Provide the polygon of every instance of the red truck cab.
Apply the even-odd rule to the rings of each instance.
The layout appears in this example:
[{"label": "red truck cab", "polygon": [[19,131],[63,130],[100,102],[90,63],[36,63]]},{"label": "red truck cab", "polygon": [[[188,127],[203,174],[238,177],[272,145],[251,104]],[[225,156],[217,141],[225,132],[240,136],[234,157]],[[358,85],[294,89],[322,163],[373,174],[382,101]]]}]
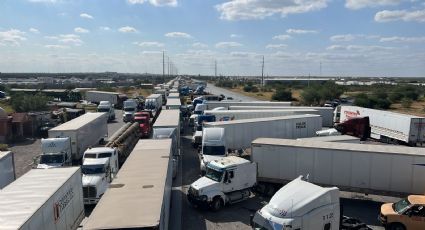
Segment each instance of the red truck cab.
[{"label": "red truck cab", "polygon": [[136,113],[135,114],[134,121],[139,123],[139,127],[140,131],[142,137],[149,137],[151,133],[152,130],[150,118],[150,114],[147,112],[138,112]]},{"label": "red truck cab", "polygon": [[350,135],[358,137],[363,141],[369,138],[371,134],[371,130],[370,126],[369,117],[356,117],[335,125],[335,129],[343,135],[347,134]]}]

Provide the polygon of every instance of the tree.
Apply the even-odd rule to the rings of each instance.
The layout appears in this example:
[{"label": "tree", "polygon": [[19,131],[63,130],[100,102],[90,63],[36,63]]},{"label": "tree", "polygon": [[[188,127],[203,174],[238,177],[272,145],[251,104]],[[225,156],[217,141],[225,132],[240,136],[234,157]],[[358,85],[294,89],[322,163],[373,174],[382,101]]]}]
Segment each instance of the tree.
[{"label": "tree", "polygon": [[318,92],[316,88],[315,87],[311,87],[311,88],[304,89],[302,93],[301,92],[301,97],[304,104],[308,105],[319,104],[321,97]]},{"label": "tree", "polygon": [[292,93],[288,90],[286,90],[282,88],[278,88],[274,94],[272,96],[272,100],[279,101],[291,101],[292,99]]},{"label": "tree", "polygon": [[50,98],[41,93],[39,93],[35,95],[28,95],[20,93],[16,94],[14,94],[11,99],[11,105],[16,112],[23,112],[38,111],[42,111],[47,109],[47,103],[50,99]]}]

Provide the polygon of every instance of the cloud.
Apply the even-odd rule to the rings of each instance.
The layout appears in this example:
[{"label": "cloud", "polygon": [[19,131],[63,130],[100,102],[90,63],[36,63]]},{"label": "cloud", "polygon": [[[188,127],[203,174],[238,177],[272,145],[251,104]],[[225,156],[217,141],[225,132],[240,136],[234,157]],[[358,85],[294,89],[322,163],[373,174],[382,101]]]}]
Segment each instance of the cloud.
[{"label": "cloud", "polygon": [[237,34],[232,34],[231,33],[230,38],[241,38],[244,36]]},{"label": "cloud", "polygon": [[205,43],[195,42],[197,43],[193,43],[192,46],[192,47],[197,48],[202,48],[200,49],[208,48],[208,45],[204,44]]},{"label": "cloud", "polygon": [[152,5],[160,7],[164,6],[168,6],[175,7],[178,5],[178,1],[176,0],[127,0],[128,3],[133,4],[142,4],[146,2],[148,2]]},{"label": "cloud", "polygon": [[314,30],[310,30],[294,29],[289,29],[285,31],[289,34],[305,34],[318,33],[318,31]]},{"label": "cloud", "polygon": [[252,52],[231,52],[230,55],[231,56],[233,57],[244,58],[260,56],[259,54]]},{"label": "cloud", "polygon": [[40,33],[38,29],[34,28],[31,28],[28,30],[32,33],[39,34]]},{"label": "cloud", "polygon": [[46,45],[43,47],[50,49],[66,49],[70,48],[69,46],[61,45]]},{"label": "cloud", "polygon": [[393,11],[383,10],[385,11],[380,11],[376,13],[374,19],[378,22],[400,21],[404,21],[407,22],[412,21],[421,22],[425,22],[425,10],[410,11],[402,10],[397,10]]},{"label": "cloud", "polygon": [[425,37],[402,37],[395,36],[391,37],[382,37],[380,40],[380,42],[397,42],[401,43],[412,42],[425,42]]},{"label": "cloud", "polygon": [[86,29],[80,27],[76,27],[75,29],[74,27],[74,32],[79,33],[89,33],[90,31]]},{"label": "cloud", "polygon": [[267,46],[266,44],[266,49],[282,49],[287,47],[287,45],[285,44],[268,44]]},{"label": "cloud", "polygon": [[283,40],[281,41],[287,40],[291,38],[291,37],[292,36],[283,34],[281,35],[277,35],[272,38],[272,39],[277,40]]},{"label": "cloud", "polygon": [[234,42],[218,42],[220,43],[216,43],[215,47],[218,48],[232,48],[244,46],[240,43]]},{"label": "cloud", "polygon": [[90,19],[94,19],[94,17],[93,16],[86,13],[81,13],[80,16],[81,18]]},{"label": "cloud", "polygon": [[403,0],[346,0],[345,7],[352,10],[357,10],[362,8],[371,7],[385,6],[392,5],[396,5],[400,4]]},{"label": "cloud", "polygon": [[21,41],[23,41],[27,40],[25,36],[24,38],[25,32],[15,29],[11,29],[7,31],[0,31],[0,46],[19,46]]},{"label": "cloud", "polygon": [[79,46],[83,44],[83,41],[81,40],[79,35],[73,34],[61,34],[57,36],[45,36],[46,39],[55,40],[56,40],[59,42],[76,46]]},{"label": "cloud", "polygon": [[147,55],[156,55],[161,54],[164,52],[160,51],[143,51],[142,54]]},{"label": "cloud", "polygon": [[289,14],[296,14],[303,13],[320,10],[327,7],[328,0],[261,0],[227,0],[226,2],[219,4],[215,6],[220,13],[220,18],[224,20],[239,20],[262,19],[278,14],[284,17]]},{"label": "cloud", "polygon": [[354,40],[356,37],[356,35],[348,34],[344,34],[346,35],[335,35],[331,37],[330,38],[331,41],[336,42],[346,42]]},{"label": "cloud", "polygon": [[164,44],[163,43],[155,42],[135,42],[134,44],[139,46],[142,47],[156,47],[161,48],[159,47],[164,47]]},{"label": "cloud", "polygon": [[349,45],[345,46],[339,45],[333,45],[326,48],[327,50],[338,51],[343,51],[362,52],[381,51],[388,51],[398,49],[394,47],[378,46],[373,46],[355,45]]},{"label": "cloud", "polygon": [[126,26],[119,28],[118,31],[124,33],[135,33],[139,32],[134,28],[129,26]]},{"label": "cloud", "polygon": [[191,38],[193,37],[189,34],[182,32],[170,32],[165,34],[166,37],[175,38]]},{"label": "cloud", "polygon": [[101,30],[106,31],[110,31],[111,30],[110,27],[104,26],[99,27]]},{"label": "cloud", "polygon": [[28,0],[29,2],[38,3],[56,3],[60,1],[61,0]]}]

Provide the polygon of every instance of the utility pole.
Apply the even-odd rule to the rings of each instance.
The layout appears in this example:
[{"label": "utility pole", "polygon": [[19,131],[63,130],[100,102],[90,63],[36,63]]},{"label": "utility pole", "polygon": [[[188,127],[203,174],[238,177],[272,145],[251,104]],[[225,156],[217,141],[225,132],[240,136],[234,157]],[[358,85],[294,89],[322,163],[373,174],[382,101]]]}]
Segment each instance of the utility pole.
[{"label": "utility pole", "polygon": [[217,61],[215,59],[215,77],[217,77]]},{"label": "utility pole", "polygon": [[320,75],[319,75],[321,78],[322,74],[322,62],[320,62]]},{"label": "utility pole", "polygon": [[163,51],[163,56],[162,54],[163,58],[163,83],[165,83],[165,51]]},{"label": "utility pole", "polygon": [[168,62],[168,77],[170,77],[170,60],[169,56],[167,56]]},{"label": "utility pole", "polygon": [[264,54],[262,57],[262,72],[261,85],[264,86]]}]

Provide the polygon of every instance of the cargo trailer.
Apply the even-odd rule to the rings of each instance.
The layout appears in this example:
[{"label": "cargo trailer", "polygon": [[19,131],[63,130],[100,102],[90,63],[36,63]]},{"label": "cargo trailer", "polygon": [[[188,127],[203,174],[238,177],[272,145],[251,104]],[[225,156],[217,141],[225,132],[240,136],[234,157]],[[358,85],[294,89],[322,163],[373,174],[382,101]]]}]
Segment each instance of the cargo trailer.
[{"label": "cargo trailer", "polygon": [[207,107],[208,105],[208,110],[211,110],[217,107],[224,107],[228,109],[231,106],[268,106],[273,107],[278,106],[282,107],[283,106],[291,106],[291,102],[281,102],[261,101],[257,101],[245,102],[229,100],[225,100],[221,101],[206,101]]},{"label": "cargo trailer", "polygon": [[173,98],[179,99],[180,97],[180,96],[177,90],[176,89],[172,89],[171,91],[170,89],[170,92],[167,98],[168,101],[170,99]]},{"label": "cargo trailer", "polygon": [[335,112],[335,122],[345,122],[351,118],[360,117],[369,117],[369,119],[371,130],[371,137],[386,142],[398,141],[415,147],[418,144],[422,144],[425,140],[425,117],[422,117],[392,112],[366,108],[355,106],[338,106]]},{"label": "cargo trailer", "polygon": [[160,140],[140,140],[119,172],[116,179],[111,183],[110,187],[103,196],[91,214],[83,229],[89,230],[106,229],[155,229],[162,230],[173,229],[168,225],[170,213],[172,178],[171,143],[171,139],[162,139]]},{"label": "cargo trailer", "polygon": [[180,149],[180,125],[181,127],[180,118],[180,111],[178,110],[163,110],[153,125],[153,130],[154,134],[156,130],[164,128],[175,128],[176,130],[178,146]]},{"label": "cargo trailer", "polygon": [[355,143],[359,144],[361,143],[360,138],[352,136],[346,135],[332,135],[330,136],[322,136],[303,138],[299,138],[296,140],[311,141],[316,141],[329,142],[348,143]]},{"label": "cargo trailer", "polygon": [[37,229],[50,230],[76,230],[83,219],[85,215],[83,201],[81,171],[79,167],[70,167],[66,168],[58,168],[46,170],[33,169],[0,191],[0,229],[5,230],[33,230]]},{"label": "cargo trailer", "polygon": [[333,127],[334,123],[334,109],[331,107],[320,107],[300,106],[241,106],[237,105],[239,106],[231,106],[230,105],[229,110],[272,110],[270,109],[276,110],[280,110],[287,109],[291,110],[296,109],[310,109],[317,110],[320,116],[321,114],[323,121],[323,127]]},{"label": "cargo trailer", "polygon": [[249,119],[262,118],[271,117],[286,116],[293,115],[314,114],[318,114],[318,110],[308,109],[286,109],[284,110],[205,110],[203,115],[210,115],[214,116],[216,121],[225,121],[236,120]]},{"label": "cargo trailer", "polygon": [[0,190],[2,189],[12,182],[16,179],[15,172],[14,160],[14,156],[13,152],[9,151],[0,151]]},{"label": "cargo trailer", "polygon": [[355,192],[396,196],[404,196],[408,194],[425,194],[425,182],[422,177],[425,173],[425,148],[413,148],[402,146],[396,146],[365,144],[357,144],[330,142],[265,138],[260,138],[252,142],[251,161],[257,163],[258,181],[263,182],[283,184],[302,175],[308,176],[310,182],[330,186],[337,186],[342,190]]},{"label": "cargo trailer", "polygon": [[161,94],[152,94],[146,98],[145,103],[145,109],[153,110],[158,111],[160,111],[162,107],[163,103],[163,99]]},{"label": "cargo trailer", "polygon": [[85,100],[95,103],[100,103],[100,101],[108,101],[112,104],[118,106],[120,103],[120,99],[119,95],[121,94],[115,92],[97,91],[88,91],[86,92],[85,93]]},{"label": "cargo trailer", "polygon": [[166,105],[166,109],[168,109],[179,110],[181,105],[181,102],[179,98],[169,98],[167,101]]}]

